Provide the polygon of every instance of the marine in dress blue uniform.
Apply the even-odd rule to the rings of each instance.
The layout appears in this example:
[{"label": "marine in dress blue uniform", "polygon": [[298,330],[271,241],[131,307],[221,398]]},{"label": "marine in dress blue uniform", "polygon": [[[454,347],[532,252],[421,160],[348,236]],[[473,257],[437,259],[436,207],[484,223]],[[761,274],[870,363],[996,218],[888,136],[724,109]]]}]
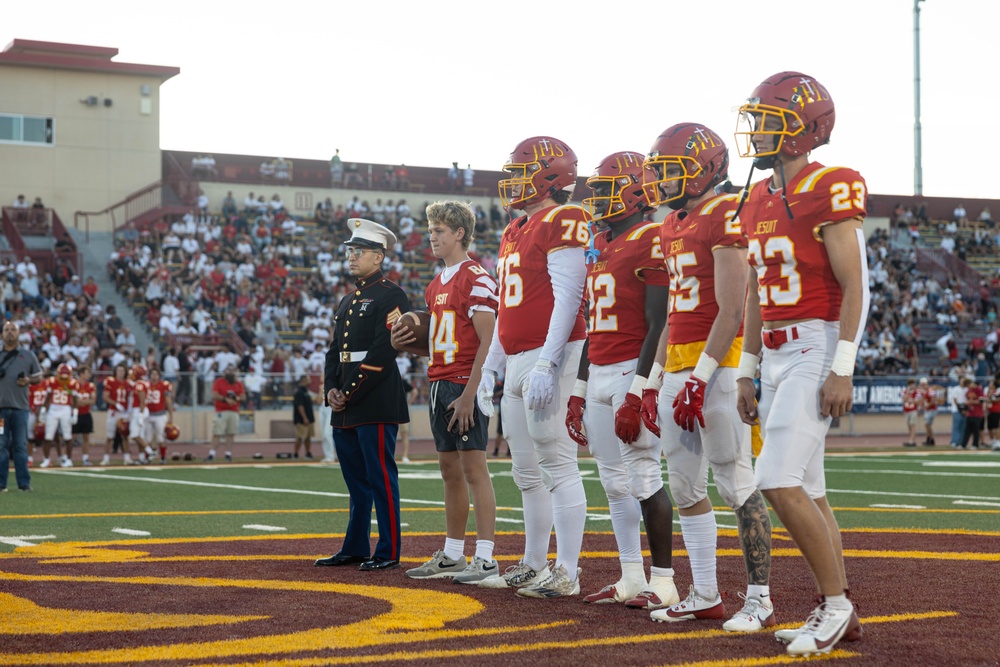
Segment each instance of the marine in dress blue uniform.
[{"label": "marine in dress blue uniform", "polygon": [[[395,362],[396,352],[391,346],[390,331],[396,320],[411,307],[404,290],[384,277],[381,267],[386,251],[395,244],[396,236],[382,225],[363,219],[349,219],[352,238],[347,242],[349,270],[356,279],[355,290],[340,302],[334,320],[334,335],[326,357],[323,395],[332,409],[331,426],[342,473],[350,494],[350,514],[343,546],[337,554],[315,562],[322,567],[360,564],[360,570],[385,570],[399,567],[401,543],[398,474],[394,456],[398,425],[409,421],[404,385]],[[370,547],[371,512],[374,503],[379,537],[373,554]]]}]

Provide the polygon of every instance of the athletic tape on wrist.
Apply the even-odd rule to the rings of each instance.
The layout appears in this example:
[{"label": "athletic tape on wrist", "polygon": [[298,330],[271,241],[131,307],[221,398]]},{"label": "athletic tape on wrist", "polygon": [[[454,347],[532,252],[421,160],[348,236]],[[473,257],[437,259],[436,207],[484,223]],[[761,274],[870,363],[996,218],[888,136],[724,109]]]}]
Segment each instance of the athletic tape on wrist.
[{"label": "athletic tape on wrist", "polygon": [[582,399],[586,399],[587,384],[587,380],[576,379],[573,390],[571,395]]},{"label": "athletic tape on wrist", "polygon": [[702,352],[696,366],[692,372],[692,376],[705,383],[709,381],[719,365],[719,362],[705,352]]},{"label": "athletic tape on wrist", "polygon": [[659,391],[662,386],[663,378],[663,366],[658,362],[654,362],[650,372],[650,376],[646,382],[645,389],[652,389]]},{"label": "athletic tape on wrist", "polygon": [[844,340],[839,340],[837,344],[835,355],[831,368],[831,372],[842,377],[851,377],[853,376],[858,349],[858,345],[850,341]]},{"label": "athletic tape on wrist", "polygon": [[741,352],[740,360],[737,370],[737,378],[745,378],[754,379],[760,359],[758,355],[746,352]]},{"label": "athletic tape on wrist", "polygon": [[628,393],[636,395],[641,397],[642,391],[646,387],[647,383],[647,378],[642,376],[636,375],[629,389]]}]

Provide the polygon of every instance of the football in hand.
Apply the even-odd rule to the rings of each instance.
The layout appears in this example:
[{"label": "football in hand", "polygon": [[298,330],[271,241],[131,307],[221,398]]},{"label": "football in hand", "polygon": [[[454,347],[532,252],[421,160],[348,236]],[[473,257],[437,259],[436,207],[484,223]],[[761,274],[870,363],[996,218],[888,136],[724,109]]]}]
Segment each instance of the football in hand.
[{"label": "football in hand", "polygon": [[403,347],[403,351],[422,356],[429,356],[430,313],[422,310],[414,310],[403,314],[400,319],[401,325],[406,327],[416,335],[416,341]]}]

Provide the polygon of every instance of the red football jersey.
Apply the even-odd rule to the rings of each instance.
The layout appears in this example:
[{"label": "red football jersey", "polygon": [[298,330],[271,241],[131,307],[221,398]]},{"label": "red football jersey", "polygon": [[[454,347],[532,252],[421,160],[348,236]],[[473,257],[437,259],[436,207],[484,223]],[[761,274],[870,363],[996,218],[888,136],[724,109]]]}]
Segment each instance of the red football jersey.
[{"label": "red football jersey", "polygon": [[903,409],[904,413],[912,412],[917,410],[922,399],[921,392],[914,386],[913,388],[904,388],[901,397]]},{"label": "red football jersey", "polygon": [[68,407],[72,405],[71,397],[77,392],[79,385],[78,381],[71,378],[68,382],[64,382],[55,375],[43,381],[47,393],[51,396],[50,407],[63,406]]},{"label": "red football jersey", "polygon": [[969,386],[966,397],[967,407],[966,417],[980,418],[984,417],[984,406],[982,402],[984,395],[984,390],[978,385],[974,384]]},{"label": "red football jersey", "polygon": [[480,342],[472,321],[474,309],[487,309],[496,314],[499,303],[496,281],[476,261],[468,260],[461,264],[446,283],[443,279],[445,272],[438,274],[425,289],[425,297],[428,310],[431,314],[429,340],[430,358],[427,374],[430,381],[445,380],[466,385],[471,374],[473,364]]},{"label": "red football jersey", "polygon": [[[722,194],[708,200],[690,212],[674,211],[666,217],[660,228],[660,237],[666,265],[671,277],[671,291],[668,309],[668,348],[664,368],[668,373],[695,367],[720,309],[715,295],[715,263],[713,253],[717,248],[746,247],[746,242],[739,224],[733,217],[739,202],[739,196],[735,194]],[[720,362],[720,366],[737,366],[742,345],[742,325],[729,351]]]},{"label": "red football jersey", "polygon": [[[500,341],[505,352],[509,355],[543,347],[554,306],[554,299],[551,281],[547,266],[548,254],[562,249],[587,247],[590,239],[589,223],[591,218],[580,206],[562,205],[544,209],[526,217],[519,218],[508,225],[501,240],[498,262],[498,274],[501,293],[497,327]],[[586,337],[585,296],[581,303],[569,341],[581,340]]]},{"label": "red football jersey", "polygon": [[113,377],[109,377],[103,381],[104,391],[104,400],[108,405],[110,410],[116,410],[116,404],[120,404],[124,410],[128,408],[129,390],[129,384],[127,380],[119,380]]},{"label": "red football jersey", "polygon": [[155,383],[150,383],[147,395],[147,406],[151,413],[166,411],[166,399],[167,395],[172,395],[172,387],[171,383],[165,380],[161,380]]},{"label": "red football jersey", "polygon": [[83,404],[83,402],[92,399],[96,393],[96,385],[92,382],[78,382],[78,387],[77,392],[79,404],[78,407],[78,414],[82,415],[90,413],[92,406],[91,404]]},{"label": "red football jersey", "polygon": [[132,399],[132,407],[137,408],[142,407],[141,403],[140,394],[144,394],[146,398],[148,408],[148,403],[149,383],[145,380],[139,380],[130,383]]},{"label": "red football jersey", "polygon": [[808,319],[839,321],[842,294],[840,286],[833,273],[821,235],[823,226],[855,218],[863,219],[866,213],[867,189],[863,178],[856,170],[840,167],[825,167],[818,163],[810,163],[785,187],[787,202],[795,219],[790,219],[780,192],[771,194],[768,179],[752,185],[739,219],[748,240],[748,261],[757,273],[761,315],[764,321]]},{"label": "red football jersey", "polygon": [[48,394],[47,381],[43,381],[34,385],[29,385],[29,405],[31,410],[37,412],[38,408],[44,405]]},{"label": "red football jersey", "polygon": [[600,254],[596,262],[589,264],[585,296],[589,304],[588,334],[589,338],[588,357],[592,364],[607,365],[637,358],[646,336],[645,305],[646,284],[666,286],[670,285],[670,277],[665,265],[659,237],[659,223],[642,223],[611,240],[609,230],[599,233],[595,239],[595,248]]},{"label": "red football jersey", "polygon": [[937,410],[938,406],[937,399],[937,394],[933,387],[928,386],[921,390],[918,385],[918,401],[924,410]]},{"label": "red football jersey", "polygon": [[989,404],[988,412],[992,414],[1000,413],[1000,387],[995,387],[990,393],[989,398],[991,402]]}]

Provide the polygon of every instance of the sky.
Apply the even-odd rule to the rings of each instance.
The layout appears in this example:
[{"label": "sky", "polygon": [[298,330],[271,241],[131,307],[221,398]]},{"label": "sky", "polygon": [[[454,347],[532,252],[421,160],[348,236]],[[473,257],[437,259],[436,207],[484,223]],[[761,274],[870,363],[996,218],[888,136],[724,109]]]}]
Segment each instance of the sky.
[{"label": "sky", "polygon": [[[589,175],[604,156],[622,149],[646,153],[661,131],[678,122],[700,122],[715,130],[730,145],[733,181],[743,184],[750,163],[735,151],[736,110],[761,80],[786,69],[806,73],[825,85],[836,103],[837,119],[830,146],[815,150],[813,160],[860,170],[873,194],[914,194],[914,0],[771,0],[757,3],[732,0],[508,0],[504,2],[433,0],[283,0],[172,0],[53,0],[43,3],[45,15],[0,26],[2,46],[16,38],[115,47],[118,61],[181,67],[181,73],[161,87],[161,149],[327,160],[338,147],[345,161],[448,167],[454,161],[483,170],[499,170],[516,143],[532,135],[552,135],[572,146],[580,161],[580,175]],[[1000,3],[977,0],[927,0],[920,4],[923,195],[1000,199],[998,89]]]}]

